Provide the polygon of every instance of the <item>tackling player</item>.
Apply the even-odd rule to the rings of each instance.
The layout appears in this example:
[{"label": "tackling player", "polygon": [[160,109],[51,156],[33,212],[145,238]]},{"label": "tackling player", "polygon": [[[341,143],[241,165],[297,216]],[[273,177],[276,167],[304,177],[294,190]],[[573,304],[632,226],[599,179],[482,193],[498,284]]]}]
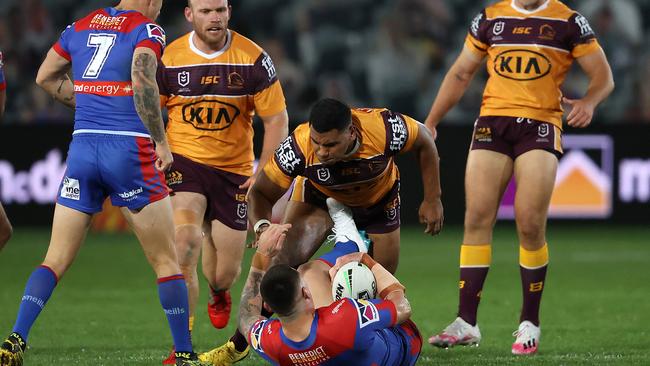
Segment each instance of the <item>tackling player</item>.
[{"label": "tackling player", "polygon": [[[424,195],[419,211],[420,221],[425,224],[425,232],[434,235],[441,230],[443,221],[438,156],[435,144],[428,128],[409,117],[386,109],[353,109],[334,99],[323,99],[315,104],[311,111],[310,121],[299,126],[280,146],[261,172],[249,195],[249,219],[258,235],[268,227],[273,204],[294,184],[291,200],[287,205],[283,221],[292,225],[286,245],[273,261],[295,267],[307,262],[320,246],[332,226],[332,221],[327,211],[326,198],[331,197],[350,207],[358,226],[367,232],[373,243],[372,257],[390,272],[395,272],[398,266],[400,239],[400,217],[399,172],[393,157],[402,152],[413,151],[420,165]],[[236,334],[226,344],[208,353],[220,355],[217,364],[229,364],[245,356],[247,342],[243,336]]]},{"label": "tackling player", "polygon": [[[1,203],[0,204],[0,252],[11,237],[13,230],[7,216]],[[5,109],[6,95],[6,82],[3,69],[3,56],[1,51],[0,54],[0,121],[2,121]]]},{"label": "tackling player", "polygon": [[[370,267],[376,279],[380,299],[364,301],[347,298],[334,302],[319,303],[312,294],[318,287],[331,294],[331,278],[326,275],[317,280],[308,280],[301,268],[299,272],[285,264],[276,265],[266,270],[273,257],[280,251],[291,224],[279,225],[274,224],[262,233],[258,242],[259,247],[242,294],[239,324],[240,329],[247,337],[254,350],[264,359],[273,365],[297,365],[301,364],[410,366],[416,363],[421,350],[422,340],[416,325],[410,319],[411,307],[398,280],[367,254],[358,252],[340,256],[330,273],[334,275],[341,266],[351,261],[359,261]],[[364,245],[357,231],[350,211],[340,209],[341,205],[328,198],[328,203],[336,231],[336,245],[332,254],[338,251],[337,255],[356,250]],[[263,300],[277,314],[278,319],[259,318]]]},{"label": "tackling player", "polygon": [[[477,311],[483,286],[491,261],[492,232],[501,198],[512,176],[516,179],[515,217],[519,242],[519,258],[523,300],[520,322],[512,349],[512,354],[531,354],[537,351],[540,337],[539,310],[549,257],[545,234],[548,209],[554,185],[559,158],[562,154],[561,140],[563,111],[561,100],[572,108],[566,119],[569,126],[581,128],[590,125],[595,108],[613,91],[614,83],[606,57],[586,19],[557,0],[509,0],[499,2],[481,11],[473,20],[461,54],[446,75],[425,124],[433,130],[447,113],[461,98],[475,73],[486,57],[489,76],[485,90],[479,118],[476,122],[466,168],[466,209],[463,240],[460,257],[459,316],[441,333],[430,338],[430,344],[442,347],[480,343],[481,336],[477,323]],[[583,99],[571,100],[563,97],[559,89],[574,59],[590,79],[589,89]]]},{"label": "tackling player", "polygon": [[[160,12],[163,0],[123,0],[116,6],[97,10],[69,26],[48,53],[38,72],[36,82],[56,99],[75,110],[75,123],[72,141],[69,148],[66,173],[62,181],[54,215],[51,240],[44,262],[32,274],[27,283],[13,331],[0,347],[0,366],[18,366],[22,364],[30,330],[60,280],[72,263],[83,242],[93,215],[101,210],[105,198],[109,195],[114,206],[119,206],[139,239],[146,256],[157,275],[160,301],[169,323],[176,349],[176,365],[200,365],[193,350],[188,325],[187,289],[174,252],[172,210],[162,172],[170,168],[172,157],[164,132],[156,81],[157,63],[165,45],[165,34],[161,27],[152,22]],[[66,75],[71,66],[73,81]]]},{"label": "tackling player", "polygon": [[[288,133],[288,118],[282,89],[270,57],[257,44],[227,27],[232,11],[227,0],[189,0],[185,12],[186,19],[192,23],[193,31],[171,43],[166,49],[162,59],[164,66],[159,79],[162,103],[169,111],[167,134],[174,161],[166,180],[173,191],[171,200],[174,212],[176,246],[180,265],[189,290],[190,324],[191,329],[199,290],[197,266],[203,240],[203,272],[210,286],[209,316],[213,326],[219,329],[227,325],[231,308],[230,288],[239,276],[247,232],[247,190],[255,180],[253,172],[253,116],[256,112],[263,121],[265,134],[260,163],[262,167]],[[202,235],[204,220],[207,224],[205,242]],[[173,364],[173,354],[162,364]]]}]

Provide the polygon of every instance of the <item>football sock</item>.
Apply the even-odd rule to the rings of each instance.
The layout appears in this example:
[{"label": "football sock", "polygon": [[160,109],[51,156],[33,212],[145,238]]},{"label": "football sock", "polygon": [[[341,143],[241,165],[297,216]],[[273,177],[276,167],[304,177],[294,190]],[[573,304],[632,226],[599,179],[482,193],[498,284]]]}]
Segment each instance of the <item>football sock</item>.
[{"label": "football sock", "polygon": [[26,285],[15,324],[12,332],[18,333],[26,343],[31,328],[47,302],[57,284],[58,279],[53,270],[46,266],[42,265],[33,271]]},{"label": "football sock", "polygon": [[248,343],[246,337],[242,335],[239,329],[236,329],[236,330],[235,334],[229,339],[234,343],[235,347],[235,348],[238,352],[242,352],[248,347]]},{"label": "football sock", "polygon": [[491,244],[483,245],[461,245],[460,264],[459,301],[458,316],[473,326],[476,325],[478,308],[485,279],[486,279],[491,261]]},{"label": "football sock", "polygon": [[326,263],[331,266],[334,266],[338,258],[351,253],[359,252],[359,248],[357,244],[353,241],[348,241],[344,242],[337,242],[332,250],[319,257],[320,260]]},{"label": "football sock", "polygon": [[539,311],[549,259],[548,247],[546,242],[543,247],[537,250],[529,251],[520,246],[520,259],[519,257],[523,297],[523,301],[520,322],[527,320],[533,323],[534,325],[539,326]]},{"label": "football sock", "polygon": [[157,279],[158,287],[160,301],[168,320],[174,342],[175,349],[177,353],[190,353],[193,351],[189,329],[188,293],[185,281],[182,274]]}]

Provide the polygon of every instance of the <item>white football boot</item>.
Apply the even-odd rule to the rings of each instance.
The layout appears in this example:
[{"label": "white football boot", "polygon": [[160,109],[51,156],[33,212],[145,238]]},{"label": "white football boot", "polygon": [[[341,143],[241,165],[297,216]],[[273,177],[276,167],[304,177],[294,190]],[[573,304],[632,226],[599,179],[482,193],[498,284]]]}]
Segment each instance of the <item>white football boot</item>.
[{"label": "white football boot", "polygon": [[478,325],[472,326],[460,317],[458,317],[440,333],[429,338],[429,343],[437,347],[444,348],[449,348],[458,345],[469,346],[478,346],[481,340],[481,334]]},{"label": "white football boot", "polygon": [[368,253],[368,246],[360,234],[354,221],[351,209],[345,205],[332,198],[327,198],[326,201],[329,213],[334,224],[333,232],[335,233],[335,242],[343,242],[352,241],[357,244],[358,250],[359,252]]},{"label": "white football boot", "polygon": [[541,332],[540,327],[535,326],[531,321],[523,321],[519,326],[518,330],[512,333],[516,338],[515,342],[512,345],[512,354],[519,355],[527,355],[537,353]]}]

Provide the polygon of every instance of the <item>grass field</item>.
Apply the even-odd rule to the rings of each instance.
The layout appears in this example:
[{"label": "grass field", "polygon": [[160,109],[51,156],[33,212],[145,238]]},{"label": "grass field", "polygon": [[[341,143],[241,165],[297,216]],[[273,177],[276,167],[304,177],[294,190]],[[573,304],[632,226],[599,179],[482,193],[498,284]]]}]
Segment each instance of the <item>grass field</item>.
[{"label": "grass field", "polygon": [[[542,340],[539,354],[525,361],[510,355],[511,333],[517,327],[521,297],[517,260],[518,252],[513,227],[501,223],[495,235],[492,265],[478,317],[484,340],[479,348],[440,350],[426,345],[418,365],[580,365],[650,365],[650,227],[552,226],[548,234],[551,251],[551,263],[542,306]],[[159,365],[171,342],[164,315],[159,305],[154,275],[147,265],[135,239],[129,235],[105,235],[91,234],[74,265],[60,284],[30,335],[26,365]],[[431,239],[421,234],[419,229],[403,229],[401,260],[398,276],[407,286],[416,322],[425,337],[439,330],[454,318],[457,304],[458,248],[461,232],[460,227],[447,227],[439,237]],[[18,228],[13,239],[0,255],[0,336],[4,337],[11,329],[26,279],[45,254],[49,234],[47,230]],[[227,329],[218,332],[209,325],[205,311],[206,293],[203,286],[194,339],[197,350],[206,350],[225,341],[234,329],[233,320]],[[263,360],[255,356],[237,365],[261,365]],[[236,286],[233,300],[238,300],[243,277]],[[246,274],[251,250],[244,261]]]}]

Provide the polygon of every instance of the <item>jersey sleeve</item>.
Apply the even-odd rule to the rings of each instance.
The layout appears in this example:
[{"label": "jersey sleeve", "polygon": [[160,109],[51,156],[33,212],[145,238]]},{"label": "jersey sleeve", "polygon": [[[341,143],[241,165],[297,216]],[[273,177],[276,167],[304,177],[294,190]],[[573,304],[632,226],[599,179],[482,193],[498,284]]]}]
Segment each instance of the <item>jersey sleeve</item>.
[{"label": "jersey sleeve", "polygon": [[410,150],[418,136],[419,126],[418,122],[412,118],[389,110],[384,110],[381,114],[384,124],[386,135],[385,153],[390,156],[395,155],[401,152],[406,152]]},{"label": "jersey sleeve", "polygon": [[289,188],[294,178],[304,173],[305,165],[305,158],[296,140],[295,131],[285,139],[276,150],[273,158],[268,161],[264,168],[264,172],[270,180],[285,189]]},{"label": "jersey sleeve", "polygon": [[166,37],[165,32],[162,27],[157,24],[153,23],[144,23],[138,33],[135,43],[136,44],[135,48],[144,47],[151,49],[157,56],[158,59],[160,59],[162,55],[164,49],[166,45]]},{"label": "jersey sleeve", "polygon": [[3,55],[1,51],[0,53],[0,91],[2,91],[6,89],[6,82],[3,69]]},{"label": "jersey sleeve", "polygon": [[161,107],[165,107],[169,98],[170,94],[169,87],[166,76],[166,68],[164,62],[160,61],[158,67],[156,77],[159,90],[160,99]]},{"label": "jersey sleeve", "polygon": [[354,345],[355,349],[361,349],[368,348],[374,340],[375,335],[375,331],[395,326],[397,319],[397,312],[395,306],[392,302],[378,299],[368,300],[360,300],[348,299],[350,306],[345,307],[345,311],[353,312],[356,319],[356,333]]},{"label": "jersey sleeve", "polygon": [[571,53],[574,58],[578,58],[598,50],[601,48],[597,40],[595,34],[588,21],[584,16],[576,12],[569,20],[568,23],[569,30],[568,35],[569,48],[571,49]]},{"label": "jersey sleeve", "polygon": [[61,56],[71,62],[70,47],[70,40],[72,32],[74,32],[74,23],[68,26],[61,34],[58,41],[54,44],[52,48]]},{"label": "jersey sleeve", "polygon": [[252,326],[248,333],[247,337],[249,345],[255,350],[258,355],[273,365],[278,365],[278,363],[273,359],[265,352],[262,344],[262,340],[263,330],[268,323],[268,319],[260,319]]},{"label": "jersey sleeve", "polygon": [[489,47],[487,32],[489,26],[485,10],[483,10],[478,14],[476,15],[472,21],[467,35],[465,41],[466,48],[482,57],[485,56]]},{"label": "jersey sleeve", "polygon": [[274,64],[271,58],[266,52],[262,52],[256,61],[253,67],[253,76],[255,84],[253,88],[254,96],[253,96],[256,113],[262,117],[274,115],[286,109],[285,99],[282,88],[280,84]]}]

